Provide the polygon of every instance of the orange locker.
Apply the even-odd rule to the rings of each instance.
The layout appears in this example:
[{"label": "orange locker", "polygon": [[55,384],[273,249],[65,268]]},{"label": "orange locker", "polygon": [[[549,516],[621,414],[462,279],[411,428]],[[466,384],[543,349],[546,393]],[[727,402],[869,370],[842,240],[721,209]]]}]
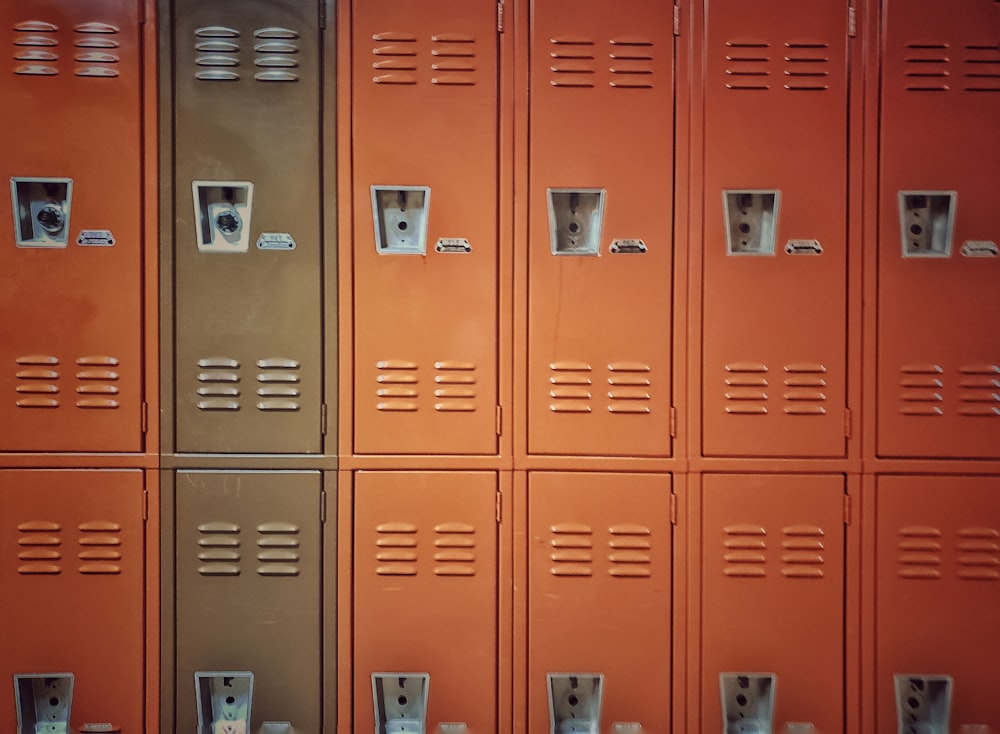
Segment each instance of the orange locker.
[{"label": "orange locker", "polygon": [[[797,731],[836,732],[844,731],[845,486],[843,476],[772,475],[707,475],[703,477],[701,680],[701,732],[740,731],[729,727],[742,718],[771,719],[774,731]],[[754,675],[773,674],[769,689],[753,685]]]},{"label": "orange locker", "polygon": [[886,0],[883,7],[878,221],[877,451],[883,457],[1000,458],[1000,326],[995,316],[1000,307],[998,243],[1000,238],[995,199],[1000,140],[996,133],[1000,112],[1000,4],[989,0],[959,0],[945,4],[924,0]]},{"label": "orange locker", "polygon": [[789,0],[746,3],[739,0],[715,0],[705,4],[704,69],[704,248],[702,350],[702,453],[707,456],[838,457],[845,453],[847,287],[847,166],[849,1],[823,0],[806,4]]},{"label": "orange locker", "polygon": [[[0,619],[1,676],[9,683],[15,675],[57,673],[73,674],[72,723],[74,730],[84,731],[84,725],[110,723],[127,733],[144,731],[144,491],[141,471],[0,470],[0,584],[4,598]],[[8,687],[0,697],[0,723],[5,731],[16,731],[15,701]]]},{"label": "orange locker", "polygon": [[416,4],[407,0],[367,0],[354,2],[352,34],[353,176],[354,451],[358,453],[493,454],[497,452],[498,358],[498,45],[497,4],[491,0],[439,0]]},{"label": "orange locker", "polygon": [[430,676],[421,687],[427,694],[425,710],[409,712],[426,721],[426,731],[438,731],[439,724],[463,724],[477,734],[498,733],[497,679],[498,659],[498,484],[495,472],[374,472],[362,471],[355,474],[353,656],[354,706],[352,731],[385,731],[386,720],[375,721],[377,704],[373,688],[372,674],[394,673],[394,683],[405,677],[408,689],[423,676]]},{"label": "orange locker", "polygon": [[898,709],[893,676],[905,676],[907,688],[899,700],[905,721],[917,725],[931,720],[936,696],[930,685],[921,686],[921,677],[951,678],[950,726],[939,731],[983,732],[1000,731],[1000,717],[995,704],[995,686],[992,675],[1000,649],[1000,628],[997,624],[997,611],[1000,607],[1000,477],[966,476],[881,476],[877,478],[876,627],[877,653],[875,687],[878,731],[896,731]]},{"label": "orange locker", "polygon": [[531,2],[529,115],[528,360],[528,452],[536,454],[669,456],[670,451],[673,213],[673,6],[656,0],[609,3],[598,0],[535,0]]},{"label": "orange locker", "polygon": [[0,199],[0,269],[5,274],[0,304],[0,443],[5,451],[138,451],[142,449],[142,184],[141,93],[143,69],[140,20],[141,0],[83,0],[74,3],[35,0],[0,6],[0,22],[8,31],[7,72],[0,83],[0,95],[7,111],[0,124],[0,175],[10,188]]},{"label": "orange locker", "polygon": [[[671,730],[671,479],[669,475],[535,472],[528,476],[528,661],[527,684],[528,733],[571,731],[607,732],[616,724],[625,725],[615,731],[634,731],[638,725],[646,734],[665,734]],[[579,721],[579,729],[560,727],[574,717]]]}]

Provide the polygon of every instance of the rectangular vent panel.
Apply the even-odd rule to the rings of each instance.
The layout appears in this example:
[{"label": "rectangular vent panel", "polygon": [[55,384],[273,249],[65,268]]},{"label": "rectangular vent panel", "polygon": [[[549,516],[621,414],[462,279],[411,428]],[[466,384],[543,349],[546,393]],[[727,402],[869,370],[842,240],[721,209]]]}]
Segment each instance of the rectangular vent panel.
[{"label": "rectangular vent panel", "polygon": [[453,522],[436,525],[434,529],[435,533],[434,574],[439,576],[454,577],[467,577],[474,576],[477,570],[476,541],[476,527],[470,524]]},{"label": "rectangular vent panel", "polygon": [[224,26],[207,26],[195,30],[194,35],[195,64],[194,75],[197,80],[212,82],[240,81],[239,69],[240,65],[240,34],[238,30]]},{"label": "rectangular vent panel", "polygon": [[225,521],[214,521],[198,525],[198,573],[203,576],[240,576],[240,571],[241,528],[238,524]]},{"label": "rectangular vent panel", "polygon": [[60,374],[58,370],[59,358],[53,355],[35,354],[20,356],[15,359],[16,368],[15,377],[16,406],[20,408],[57,408],[61,405],[58,396],[60,392],[59,382]]},{"label": "rectangular vent panel", "polygon": [[292,523],[274,521],[263,523],[257,526],[257,543],[258,551],[256,557],[258,563],[257,574],[265,577],[294,577],[299,575],[300,549],[299,535],[301,531],[300,527]]},{"label": "rectangular vent panel", "polygon": [[59,29],[57,25],[42,20],[27,20],[14,24],[13,29],[14,33],[12,57],[14,61],[13,74],[25,76],[53,76],[59,73],[59,55],[58,51],[59,41],[56,35]]},{"label": "rectangular vent panel", "polygon": [[593,575],[593,557],[592,553],[593,543],[593,530],[590,526],[576,523],[562,523],[550,527],[551,534],[549,539],[550,551],[550,560],[553,564],[550,568],[551,575],[559,577],[589,577]]},{"label": "rectangular vent panel", "polygon": [[122,528],[120,524],[108,521],[91,521],[78,525],[81,535],[78,541],[80,548],[78,555],[80,561],[79,572],[84,575],[120,575],[122,571]]},{"label": "rectangular vent panel", "polygon": [[92,78],[115,78],[120,76],[119,65],[122,59],[116,49],[118,44],[115,38],[120,32],[119,27],[106,23],[92,22],[78,25],[74,28],[75,37],[74,46],[83,50],[74,53],[74,74],[79,77]]},{"label": "rectangular vent panel", "polygon": [[24,575],[56,575],[62,572],[61,560],[62,526],[57,522],[37,520],[22,523],[17,526],[18,566],[18,573]]},{"label": "rectangular vent panel", "polygon": [[377,562],[376,574],[382,576],[417,576],[417,567],[418,527],[411,523],[391,522],[381,524],[375,528],[377,534],[375,556]]}]

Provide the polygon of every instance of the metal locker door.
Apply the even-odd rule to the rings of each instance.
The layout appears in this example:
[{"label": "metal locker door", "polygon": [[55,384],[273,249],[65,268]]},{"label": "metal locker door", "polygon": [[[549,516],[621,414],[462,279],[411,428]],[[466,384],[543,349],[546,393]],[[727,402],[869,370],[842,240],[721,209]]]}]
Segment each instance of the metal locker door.
[{"label": "metal locker door", "polygon": [[1000,627],[995,623],[1000,605],[1000,477],[944,476],[881,476],[877,478],[877,529],[876,640],[876,704],[879,731],[897,731],[894,675],[945,676],[952,677],[951,732],[986,732],[1000,730],[1000,717],[995,702],[995,686],[992,675],[1000,646]]},{"label": "metal locker door", "polygon": [[[535,472],[529,475],[528,502],[528,731],[550,732],[547,675],[577,673],[604,676],[600,728],[592,731],[611,731],[613,723],[637,724],[648,734],[666,734],[671,728],[671,530],[670,507],[671,481],[669,475]],[[583,710],[586,701],[574,705]]]},{"label": "metal locker door", "polygon": [[0,619],[0,674],[8,683],[0,697],[0,721],[12,732],[16,718],[9,682],[16,674],[73,673],[72,724],[77,731],[85,724],[111,723],[127,733],[144,731],[144,569],[143,476],[140,470],[1,470],[0,475],[0,582],[4,597]]},{"label": "metal locker door", "polygon": [[83,0],[71,3],[34,0],[0,6],[0,22],[9,32],[8,69],[0,84],[5,113],[0,123],[0,176],[9,190],[0,197],[0,262],[5,284],[0,297],[0,443],[5,451],[88,451],[133,452],[142,450],[142,177],[141,100],[143,65],[139,18],[141,0]]},{"label": "metal locker door", "polygon": [[176,639],[175,688],[176,730],[195,731],[197,725],[194,674],[200,671],[246,671],[253,672],[252,731],[267,732],[288,721],[296,732],[319,732],[321,728],[322,667],[321,542],[321,474],[314,471],[179,471],[176,477],[176,562],[175,619]]},{"label": "metal locker door", "polygon": [[354,3],[353,25],[354,229],[354,449],[356,453],[492,454],[497,452],[498,356],[498,53],[497,4],[491,0],[435,0],[418,4],[405,0],[365,0]]},{"label": "metal locker door", "polygon": [[849,1],[845,0],[769,0],[750,4],[736,0],[706,2],[704,139],[705,145],[703,326],[702,331],[703,453],[710,456],[837,457],[845,453],[847,240],[846,210]]},{"label": "metal locker door", "polygon": [[720,673],[776,674],[777,680],[772,716],[775,731],[784,731],[785,724],[812,724],[817,732],[844,731],[844,604],[845,582],[844,480],[842,476],[770,475],[707,475],[703,477],[701,681],[701,732],[725,732],[720,692]]},{"label": "metal locker door", "polygon": [[355,474],[354,601],[354,732],[375,730],[372,684],[372,673],[426,673],[430,676],[426,718],[428,731],[437,731],[438,723],[465,723],[471,733],[497,733],[498,542],[496,509],[498,498],[497,475],[492,472],[359,472]]},{"label": "metal locker door", "polygon": [[670,455],[673,160],[673,6],[654,0],[609,3],[598,0],[534,0],[531,4],[529,152],[528,325],[528,441],[531,454]]},{"label": "metal locker door", "polygon": [[165,108],[174,110],[174,245],[163,253],[173,259],[175,278],[167,310],[173,309],[176,446],[178,452],[262,453],[317,453],[321,452],[322,359],[321,296],[323,202],[320,173],[320,114],[321,93],[319,0],[303,2],[296,0],[175,0],[173,85],[162,90]]},{"label": "metal locker door", "polygon": [[1000,327],[994,315],[1000,310],[1000,291],[996,286],[1000,272],[1000,229],[996,217],[996,161],[1000,160],[1000,140],[995,132],[1000,114],[1000,5],[990,0],[959,0],[945,5],[928,0],[886,1],[883,13],[879,185],[877,449],[881,456],[912,457],[1000,458]]}]

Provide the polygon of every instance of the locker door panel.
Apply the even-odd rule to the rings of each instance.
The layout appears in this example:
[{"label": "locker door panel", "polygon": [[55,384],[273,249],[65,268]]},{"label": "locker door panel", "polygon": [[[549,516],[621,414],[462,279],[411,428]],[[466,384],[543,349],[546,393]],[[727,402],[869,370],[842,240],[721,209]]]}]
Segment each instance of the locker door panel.
[{"label": "locker door panel", "polygon": [[801,3],[779,0],[753,4],[724,0],[707,4],[706,35],[703,348],[703,451],[709,456],[842,456],[845,450],[847,233],[846,226],[847,95],[848,83],[848,3],[842,0]]},{"label": "locker door panel", "polygon": [[320,731],[322,606],[321,601],[321,478],[319,472],[220,472],[182,471],[176,475],[176,605],[175,614],[176,646],[175,685],[177,729],[193,731],[197,728],[194,673],[198,671],[252,671],[254,675],[251,709],[254,732],[264,732],[268,722],[291,722],[296,731]]},{"label": "locker door panel", "polygon": [[[617,3],[535,0],[532,5],[530,54],[528,300],[528,441],[531,454],[670,455],[673,153],[673,62],[672,7],[650,0]],[[596,222],[586,213],[588,192],[603,192],[604,201]]]},{"label": "locker door panel", "polygon": [[[367,0],[355,3],[353,32],[354,210],[354,289],[355,451],[359,453],[493,454],[497,449],[496,427],[498,342],[498,243],[497,239],[498,69],[497,5],[489,1],[438,0],[418,5],[401,0]],[[374,196],[372,187],[379,187],[385,198]],[[384,236],[376,240],[376,224]],[[411,249],[422,243],[422,253]]]},{"label": "locker door panel", "polygon": [[711,475],[703,477],[704,503],[701,655],[702,659],[702,732],[722,731],[719,673],[775,673],[777,678],[773,716],[775,731],[782,730],[787,722],[811,722],[819,732],[843,731],[844,671],[844,480],[841,476]]},{"label": "locker door panel", "polygon": [[604,673],[602,732],[616,722],[638,722],[646,733],[666,734],[670,729],[671,570],[670,479],[669,475],[535,472],[529,476],[528,619],[528,714],[530,731],[549,732],[547,673]]},{"label": "locker door panel", "polygon": [[6,191],[0,197],[0,267],[6,276],[0,298],[0,394],[0,439],[6,451],[138,451],[142,449],[142,193],[141,98],[142,60],[138,0],[89,0],[72,4],[38,0],[27,3],[6,3],[0,11],[0,23],[11,30],[7,71],[0,83],[0,94],[8,110],[0,124],[0,174]]},{"label": "locker door panel", "polygon": [[354,731],[375,730],[371,675],[377,672],[430,673],[427,731],[436,731],[440,722],[465,722],[473,732],[497,732],[497,716],[497,488],[495,472],[369,472],[357,472],[355,481],[354,600]]},{"label": "locker door panel", "polygon": [[[143,479],[141,471],[4,470],[0,474],[0,551],[3,557],[0,580],[5,599],[0,619],[3,677],[10,683],[14,674],[73,673],[72,724],[77,729],[84,723],[111,722],[127,732],[144,730],[144,624]],[[8,688],[0,699],[0,719],[8,730],[15,730],[14,700]]]}]

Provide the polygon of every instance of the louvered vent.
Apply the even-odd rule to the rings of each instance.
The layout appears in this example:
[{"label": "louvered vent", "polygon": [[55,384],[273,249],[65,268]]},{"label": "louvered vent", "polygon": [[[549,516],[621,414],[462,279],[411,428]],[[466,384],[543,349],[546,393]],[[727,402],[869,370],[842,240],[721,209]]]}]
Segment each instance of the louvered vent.
[{"label": "louvered vent", "polygon": [[275,521],[261,524],[257,526],[258,537],[257,542],[258,551],[256,557],[258,562],[257,575],[268,577],[293,577],[299,575],[300,549],[300,527],[292,523]]},{"label": "louvered vent", "polygon": [[559,413],[592,413],[592,367],[585,362],[571,361],[559,361],[550,364],[550,385],[549,396],[551,400],[549,407],[551,411]]},{"label": "louvered vent", "polygon": [[611,75],[610,87],[620,89],[648,89],[654,86],[654,75],[653,60],[654,44],[652,40],[640,37],[622,37],[610,40],[611,48],[609,55],[610,61],[609,71]]},{"label": "louvered vent", "polygon": [[419,410],[416,400],[419,396],[418,385],[419,380],[417,363],[409,360],[389,359],[376,362],[377,374],[376,380],[378,386],[376,391],[377,399],[376,407],[378,411],[392,412],[413,412]]},{"label": "louvered vent", "polygon": [[942,389],[943,385],[943,368],[936,364],[911,364],[902,366],[900,370],[901,374],[900,413],[909,416],[939,416],[944,414],[941,405],[943,401]]},{"label": "louvered vent", "polygon": [[950,88],[948,82],[950,70],[949,44],[944,42],[929,41],[907,43],[904,50],[904,88],[909,91],[920,92],[935,92],[946,91]]},{"label": "louvered vent", "polygon": [[550,569],[551,575],[562,577],[589,577],[593,575],[592,563],[593,531],[591,527],[583,524],[563,523],[551,526],[550,549],[550,559],[553,564]]},{"label": "louvered vent", "polygon": [[32,20],[14,24],[13,57],[15,63],[12,71],[17,75],[40,76],[52,76],[59,73],[58,62],[59,58],[58,51],[59,42],[57,36],[58,26],[44,21]]},{"label": "louvered vent", "polygon": [[595,56],[595,44],[593,40],[578,36],[563,36],[550,39],[550,84],[555,87],[568,88],[586,88],[595,86],[596,61]]},{"label": "louvered vent", "polygon": [[639,362],[615,362],[608,365],[609,376],[607,381],[610,387],[608,394],[609,402],[608,411],[615,414],[647,414],[651,412],[650,404],[652,399],[651,384],[650,376],[653,368],[647,364]]},{"label": "louvered vent", "polygon": [[735,40],[726,42],[725,69],[725,84],[727,88],[735,90],[763,91],[769,89],[770,63],[770,43],[758,40]]},{"label": "louvered vent", "polygon": [[784,74],[785,78],[784,87],[792,91],[823,91],[829,88],[828,80],[830,59],[828,49],[830,44],[820,41],[795,41],[785,43],[786,50]]},{"label": "louvered vent", "polygon": [[240,407],[240,363],[235,359],[224,357],[208,357],[197,360],[198,370],[197,407],[204,411],[238,411]]},{"label": "louvered vent", "polygon": [[783,366],[786,376],[784,380],[785,390],[783,397],[785,402],[783,410],[788,415],[823,415],[827,412],[824,404],[828,398],[824,390],[827,383],[825,377],[826,369],[824,365],[816,363],[794,363]]},{"label": "louvered vent", "polygon": [[18,573],[24,575],[46,575],[59,574],[62,570],[61,563],[62,557],[60,549],[62,542],[61,534],[62,528],[58,523],[47,521],[30,521],[18,525]]},{"label": "louvered vent", "polygon": [[467,34],[447,33],[432,36],[431,84],[450,86],[472,86],[476,84],[476,59],[477,53],[476,38]]},{"label": "louvered vent", "polygon": [[965,91],[978,92],[1000,92],[1000,44],[970,44],[965,46],[965,54],[963,66],[963,87]]},{"label": "louvered vent", "polygon": [[724,528],[725,538],[723,542],[724,549],[723,553],[724,567],[723,572],[726,576],[750,578],[766,576],[766,529],[760,526],[751,524],[738,524]]},{"label": "louvered vent", "polygon": [[647,526],[632,524],[622,524],[609,527],[611,537],[608,543],[609,550],[608,559],[610,563],[609,575],[618,578],[646,578],[652,576],[651,529]]},{"label": "louvered vent", "polygon": [[960,389],[958,411],[960,415],[974,417],[1000,417],[1000,365],[992,364],[976,364],[964,366],[959,369],[959,383]]},{"label": "louvered vent", "polygon": [[198,573],[203,576],[240,576],[241,549],[240,528],[239,524],[223,521],[214,521],[199,525],[198,552],[197,557],[199,562]]},{"label": "louvered vent", "polygon": [[257,408],[262,411],[294,412],[300,410],[301,363],[293,359],[276,357],[258,360],[256,364],[258,368],[257,381]]},{"label": "louvered vent", "polygon": [[824,532],[821,527],[803,524],[783,528],[782,555],[782,575],[788,578],[820,578],[824,576],[824,558],[823,554],[824,546]]},{"label": "louvered vent", "polygon": [[120,391],[116,384],[121,377],[118,370],[119,360],[113,356],[99,355],[79,357],[76,361],[78,368],[76,374],[78,398],[75,405],[85,409],[116,409],[121,406],[117,397]]},{"label": "louvered vent", "polygon": [[941,578],[942,553],[941,530],[927,526],[911,526],[899,530],[897,565],[898,576],[905,579],[920,580],[932,580]]},{"label": "louvered vent", "polygon": [[768,369],[767,364],[751,362],[739,362],[725,365],[725,393],[726,405],[725,409],[728,414],[747,415],[765,415],[768,411],[767,407],[768,395],[767,391],[768,383],[767,377]]},{"label": "louvered vent", "polygon": [[58,396],[60,392],[59,383],[60,374],[58,370],[59,359],[52,355],[24,355],[16,358],[16,396],[15,405],[20,408],[57,408],[60,404]]},{"label": "louvered vent", "polygon": [[382,576],[417,576],[417,525],[400,522],[391,522],[382,524],[376,527],[376,574]]},{"label": "louvered vent", "polygon": [[476,367],[475,363],[456,361],[435,361],[435,410],[443,412],[470,412],[475,411],[476,386]]},{"label": "louvered vent", "polygon": [[75,34],[74,46],[78,49],[74,54],[75,65],[74,72],[77,77],[114,78],[120,75],[118,67],[121,60],[116,37],[121,31],[117,26],[98,22],[91,22],[78,25],[74,28]]},{"label": "louvered vent", "polygon": [[81,524],[77,527],[81,534],[79,541],[80,550],[78,556],[81,563],[79,573],[86,575],[117,575],[122,573],[121,535],[123,527],[118,523],[103,521],[94,521]]},{"label": "louvered vent", "polygon": [[256,70],[254,77],[258,82],[295,82],[299,80],[298,68],[299,64],[296,56],[299,52],[299,33],[291,29],[276,27],[267,27],[254,30],[255,43],[254,47],[255,55],[254,63]]},{"label": "louvered vent", "polygon": [[958,560],[959,569],[957,573],[959,579],[973,581],[1000,581],[1000,530],[987,527],[972,527],[959,530],[958,549],[960,553]]},{"label": "louvered vent", "polygon": [[204,81],[237,81],[241,78],[238,69],[240,65],[240,33],[236,29],[223,26],[209,26],[195,29],[194,36],[195,63],[196,67],[195,74],[196,79]]},{"label": "louvered vent", "polygon": [[376,43],[372,50],[374,75],[372,80],[376,84],[401,85],[417,85],[417,37],[410,34],[394,32],[373,34],[373,39]]},{"label": "louvered vent", "polygon": [[453,522],[441,524],[435,527],[435,534],[434,573],[439,576],[462,577],[474,576],[476,572],[476,528],[471,524]]}]

